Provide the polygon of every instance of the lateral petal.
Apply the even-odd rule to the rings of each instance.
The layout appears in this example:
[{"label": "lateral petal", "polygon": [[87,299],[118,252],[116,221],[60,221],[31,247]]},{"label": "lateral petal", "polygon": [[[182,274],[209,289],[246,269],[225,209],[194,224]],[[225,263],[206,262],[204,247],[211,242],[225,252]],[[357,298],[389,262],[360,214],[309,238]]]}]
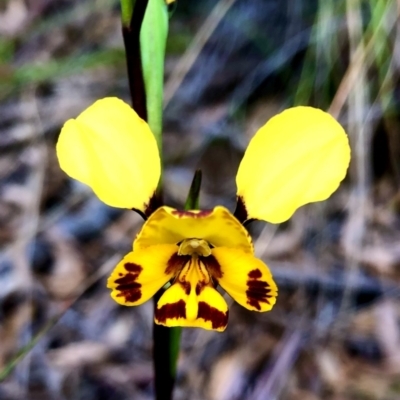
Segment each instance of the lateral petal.
[{"label": "lateral petal", "polygon": [[155,138],[146,122],[140,118],[132,108],[121,100],[116,98],[105,98],[97,101],[80,114],[77,118],[68,120],[63,127],[57,143],[56,149],[60,167],[71,177],[88,185],[103,202],[113,207],[137,209],[144,212],[157,187],[161,171],[159,154]]},{"label": "lateral petal", "polygon": [[220,268],[214,267],[213,274],[216,279],[223,289],[236,301],[244,307],[250,310],[262,312],[271,310],[276,301],[278,290],[268,267],[259,259],[240,250],[220,247],[212,249],[212,253]]},{"label": "lateral petal", "polygon": [[274,223],[278,223],[288,220],[296,209],[307,203],[325,200],[338,188],[340,182],[344,179],[350,160],[350,149],[347,136],[340,124],[329,114],[321,110],[310,107],[295,107],[286,110],[271,119],[262,127],[258,131],[250,142],[242,160],[236,177],[238,202],[238,207],[244,217],[238,219],[259,219]]},{"label": "lateral petal", "polygon": [[154,245],[142,251],[129,252],[124,258],[116,267],[109,278],[107,283],[107,287],[112,289],[111,296],[118,304],[129,306],[134,306],[142,304],[152,297],[164,284],[168,282],[187,261],[184,257],[175,256],[178,250],[178,246],[174,245]]}]

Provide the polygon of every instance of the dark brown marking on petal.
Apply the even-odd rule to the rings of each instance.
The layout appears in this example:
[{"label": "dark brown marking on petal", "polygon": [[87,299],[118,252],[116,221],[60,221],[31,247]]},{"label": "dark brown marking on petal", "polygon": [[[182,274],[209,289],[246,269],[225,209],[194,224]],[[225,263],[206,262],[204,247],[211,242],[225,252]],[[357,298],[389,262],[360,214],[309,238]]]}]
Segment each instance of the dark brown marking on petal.
[{"label": "dark brown marking on petal", "polygon": [[178,253],[174,253],[168,261],[167,263],[167,267],[165,271],[165,274],[169,275],[169,274],[178,272],[181,268],[182,269],[191,258],[191,256],[189,255],[178,255]]},{"label": "dark brown marking on petal", "polygon": [[217,288],[219,284],[219,281],[215,278],[211,276],[211,280],[214,287],[215,288]]},{"label": "dark brown marking on petal", "polygon": [[198,281],[198,283],[196,285],[196,295],[199,296],[200,294],[207,285],[207,283],[203,281]]},{"label": "dark brown marking on petal", "polygon": [[128,262],[124,264],[125,269],[129,272],[136,273],[134,274],[139,274],[143,269],[140,265],[130,262]]},{"label": "dark brown marking on petal", "polygon": [[184,281],[179,281],[179,282],[183,289],[186,295],[189,295],[191,290],[191,286],[190,282]]},{"label": "dark brown marking on petal", "polygon": [[119,272],[119,278],[115,280],[116,286],[115,290],[121,292],[117,294],[117,297],[124,297],[126,302],[135,302],[139,300],[142,296],[141,289],[141,285],[137,280],[143,268],[140,265],[128,262],[123,265],[128,272],[128,273],[124,275]]},{"label": "dark brown marking on petal", "polygon": [[169,319],[173,319],[186,318],[186,304],[184,300],[180,300],[175,303],[168,303],[164,305],[160,308],[157,307],[155,313],[155,318],[157,322],[161,323],[165,323]]},{"label": "dark brown marking on petal", "polygon": [[137,277],[136,275],[129,273],[115,280],[115,283],[119,285],[124,285],[129,284],[135,281]]},{"label": "dark brown marking on petal", "polygon": [[206,217],[212,213],[214,211],[212,210],[202,210],[198,212],[189,211],[179,210],[175,210],[170,213],[179,217],[185,217],[183,216],[194,218],[201,218]]},{"label": "dark brown marking on petal", "polygon": [[131,303],[138,301],[141,297],[142,296],[140,288],[141,288],[141,284],[133,282],[132,284],[127,285],[123,285],[118,289],[122,291],[121,292],[117,294],[117,297],[124,297],[126,302],[133,302]]},{"label": "dark brown marking on petal", "polygon": [[234,215],[242,224],[248,219],[248,213],[245,204],[244,199],[240,196],[238,196],[237,199],[237,203]]},{"label": "dark brown marking on petal", "polygon": [[144,205],[144,214],[147,218],[151,216],[158,208],[162,206],[161,196],[157,195],[157,191],[156,193],[155,191],[149,200],[148,203]]},{"label": "dark brown marking on petal", "polygon": [[141,283],[136,282],[137,276],[133,274],[129,273],[122,277],[115,280],[116,285],[118,286],[114,289],[121,292],[117,294],[117,297],[124,297],[126,302],[134,302],[138,301],[141,297]]},{"label": "dark brown marking on petal", "polygon": [[250,218],[250,220],[248,214],[245,204],[244,200],[241,196],[237,196],[237,205],[234,214],[233,214],[236,218],[242,225],[246,227],[249,223],[257,219],[254,218]]},{"label": "dark brown marking on petal", "polygon": [[203,319],[212,323],[212,328],[215,329],[223,328],[227,326],[229,312],[222,312],[211,306],[205,302],[201,301],[198,304],[198,313],[197,318]]},{"label": "dark brown marking on petal", "polygon": [[122,291],[121,292],[119,296],[118,294],[118,297],[126,296],[126,294],[130,293],[130,294],[138,292],[142,285],[136,282],[132,282],[130,283],[119,285],[118,290]]},{"label": "dark brown marking on petal", "polygon": [[255,269],[253,270],[248,273],[248,277],[251,279],[258,279],[262,277],[262,273],[259,269]]},{"label": "dark brown marking on petal", "polygon": [[212,276],[217,279],[221,278],[223,275],[220,264],[219,263],[217,259],[211,254],[211,255],[204,257],[206,256],[199,256],[199,258],[203,263]]},{"label": "dark brown marking on petal", "polygon": [[154,192],[152,196],[150,198],[148,202],[143,204],[142,209],[140,209],[132,208],[132,210],[139,214],[145,221],[160,207],[162,206],[162,202],[156,192]]},{"label": "dark brown marking on petal", "polygon": [[[271,290],[268,283],[264,281],[259,280],[255,279],[249,279],[247,282],[248,289],[246,291],[247,303],[258,310],[261,310],[261,302],[265,303],[270,304],[269,300],[272,296],[270,295]],[[257,269],[249,272],[249,278],[253,278],[250,275],[261,277],[257,275],[262,272]]]}]

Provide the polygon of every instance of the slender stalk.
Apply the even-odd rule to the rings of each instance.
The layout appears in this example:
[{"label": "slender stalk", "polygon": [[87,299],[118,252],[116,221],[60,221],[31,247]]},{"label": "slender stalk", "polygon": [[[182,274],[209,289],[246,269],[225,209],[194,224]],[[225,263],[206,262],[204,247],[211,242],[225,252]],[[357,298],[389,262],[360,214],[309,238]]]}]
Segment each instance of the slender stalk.
[{"label": "slender stalk", "polygon": [[[173,391],[176,375],[176,366],[177,356],[179,352],[179,345],[180,331],[179,334],[179,339],[177,336],[178,332],[176,330],[181,328],[170,328],[153,323],[153,354],[155,378],[155,396],[156,400],[172,400]],[[154,297],[154,310],[156,309],[157,303],[165,290],[160,290]],[[171,345],[175,343],[175,347]],[[176,344],[178,345],[176,349]]]},{"label": "slender stalk", "polygon": [[[165,0],[122,0],[122,8],[123,34],[126,52],[129,82],[133,108],[141,118],[147,121],[156,139],[161,157],[162,154],[162,110],[164,75],[164,63],[166,42],[168,30],[168,9]],[[180,334],[180,329],[168,328],[154,324],[153,331],[153,353],[155,380],[155,394],[157,400],[171,400],[176,376],[176,365],[179,352]],[[150,207],[153,211],[162,204],[162,177],[156,195],[152,200],[154,204]],[[160,290],[154,298],[154,309],[155,307],[164,290]]]},{"label": "slender stalk", "polygon": [[[146,9],[149,0],[142,0],[138,1],[132,0],[121,0],[122,18],[123,25],[122,30],[126,55],[127,68],[130,91],[133,108],[141,118],[147,121],[146,96],[142,67],[140,45],[140,32]],[[130,12],[131,14],[130,22],[128,24]]]}]

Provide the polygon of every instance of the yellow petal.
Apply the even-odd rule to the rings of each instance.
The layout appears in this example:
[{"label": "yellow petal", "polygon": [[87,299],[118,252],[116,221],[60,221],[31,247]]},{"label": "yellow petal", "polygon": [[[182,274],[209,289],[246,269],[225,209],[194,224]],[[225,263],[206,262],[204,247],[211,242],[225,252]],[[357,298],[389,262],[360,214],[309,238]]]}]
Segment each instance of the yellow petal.
[{"label": "yellow petal", "polygon": [[155,138],[146,122],[142,120],[130,106],[116,98],[105,98],[96,102],[84,111],[75,119],[68,120],[63,127],[56,146],[57,154],[61,168],[70,176],[90,186],[99,198],[105,203],[113,207],[128,208],[133,208],[144,211],[157,186],[160,176],[160,159]]},{"label": "yellow petal", "polygon": [[182,268],[186,261],[183,257],[176,256],[179,247],[175,245],[156,245],[141,251],[130,252],[124,258],[115,268],[108,280],[107,287],[112,289],[111,297],[120,304],[128,306],[134,306],[139,305],[145,302],[149,299]]},{"label": "yellow petal", "polygon": [[249,144],[239,168],[236,179],[239,208],[242,201],[247,212],[247,219],[259,219],[274,223],[279,223],[288,220],[296,209],[307,203],[325,200],[335,191],[346,174],[350,159],[350,150],[347,137],[343,129],[337,121],[327,113],[311,107],[297,107],[288,109],[271,119],[258,131]]},{"label": "yellow petal", "polygon": [[209,330],[224,331],[228,321],[228,308],[226,303],[222,296],[213,288],[208,275],[203,273],[207,271],[199,258],[189,258],[189,261],[173,285],[163,294],[158,302],[155,314],[155,323],[171,327],[177,326],[188,327],[197,327]]},{"label": "yellow petal", "polygon": [[213,275],[224,290],[235,300],[244,307],[250,310],[262,312],[271,310],[276,301],[277,293],[277,287],[273,279],[269,268],[260,260],[249,254],[247,254],[240,250],[220,247],[212,250],[212,256],[214,256],[218,264],[220,269],[214,268]]},{"label": "yellow petal", "polygon": [[156,210],[149,218],[143,226],[134,243],[134,250],[142,249],[155,244],[166,243],[178,243],[185,239],[192,238],[203,239],[215,246],[221,246],[239,248],[246,252],[253,253],[253,248],[250,236],[246,230],[232,214],[225,207],[219,206],[211,210],[205,210],[181,211],[168,207],[162,207]]}]

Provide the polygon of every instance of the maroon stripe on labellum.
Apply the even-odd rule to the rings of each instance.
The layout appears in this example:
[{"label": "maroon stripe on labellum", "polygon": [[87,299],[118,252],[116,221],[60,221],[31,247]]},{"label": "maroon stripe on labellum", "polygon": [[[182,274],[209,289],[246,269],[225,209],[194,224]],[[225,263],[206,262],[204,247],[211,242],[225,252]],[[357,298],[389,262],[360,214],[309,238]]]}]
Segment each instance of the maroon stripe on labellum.
[{"label": "maroon stripe on labellum", "polygon": [[249,280],[247,282],[248,289],[246,291],[247,303],[258,310],[261,310],[261,302],[270,304],[269,300],[272,296],[270,295],[271,290],[268,283],[264,281],[257,280],[262,277],[262,272],[258,269],[254,269],[248,273]]},{"label": "maroon stripe on labellum", "polygon": [[191,286],[190,282],[184,281],[179,281],[179,283],[182,287],[186,295],[189,295],[191,291]]},{"label": "maroon stripe on labellum", "polygon": [[211,254],[208,256],[199,256],[199,258],[203,263],[212,276],[217,279],[221,278],[223,275],[220,264],[219,263],[215,257]]},{"label": "maroon stripe on labellum", "polygon": [[196,285],[196,295],[199,296],[200,294],[207,285],[204,281],[199,281]]},{"label": "maroon stripe on labellum", "polygon": [[143,268],[139,265],[131,262],[124,263],[124,268],[129,272],[125,275],[115,280],[116,286],[115,290],[121,292],[116,295],[119,297],[124,297],[126,302],[130,302],[133,303],[139,300],[142,296],[141,289],[141,284],[137,280]]},{"label": "maroon stripe on labellum", "polygon": [[186,318],[186,304],[184,300],[180,300],[175,303],[168,303],[156,309],[155,314],[155,318],[157,322],[161,323],[165,323],[169,319],[173,319]]},{"label": "maroon stripe on labellum", "polygon": [[212,323],[212,328],[215,329],[225,328],[227,324],[228,320],[228,316],[229,312],[228,311],[225,313],[220,311],[206,303],[207,302],[200,301],[198,304],[198,312],[197,319],[203,319]]},{"label": "maroon stripe on labellum", "polygon": [[178,255],[178,253],[174,253],[168,261],[167,266],[164,273],[168,275],[172,273],[177,273],[179,270],[183,268],[188,261],[190,261],[191,257],[190,255]]},{"label": "maroon stripe on labellum", "polygon": [[179,217],[183,217],[185,216],[195,218],[200,218],[205,217],[209,215],[214,211],[212,210],[202,210],[198,212],[189,211],[179,210],[175,210],[170,213]]}]

